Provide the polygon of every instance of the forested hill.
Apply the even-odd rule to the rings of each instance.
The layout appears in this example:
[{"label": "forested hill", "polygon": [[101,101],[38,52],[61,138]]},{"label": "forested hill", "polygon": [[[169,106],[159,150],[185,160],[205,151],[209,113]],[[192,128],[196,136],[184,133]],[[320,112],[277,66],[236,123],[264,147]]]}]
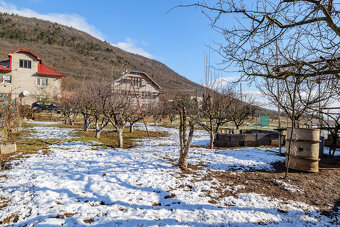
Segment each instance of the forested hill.
[{"label": "forested hill", "polygon": [[28,48],[43,58],[43,63],[68,76],[64,84],[66,88],[76,85],[77,81],[83,78],[96,77],[104,77],[109,78],[113,76],[118,77],[126,70],[136,68],[145,72],[151,76],[165,91],[174,90],[203,90],[202,86],[195,83],[178,74],[162,63],[158,61],[149,59],[142,56],[130,53],[122,50],[96,38],[86,33],[73,28],[33,18],[28,18],[15,15],[0,14],[0,60],[7,60],[7,53],[20,48]]}]

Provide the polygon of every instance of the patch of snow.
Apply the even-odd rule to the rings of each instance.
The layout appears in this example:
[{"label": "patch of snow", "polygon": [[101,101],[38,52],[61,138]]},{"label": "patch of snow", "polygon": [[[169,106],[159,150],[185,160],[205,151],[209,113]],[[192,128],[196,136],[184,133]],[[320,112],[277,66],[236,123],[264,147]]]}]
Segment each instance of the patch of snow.
[{"label": "patch of snow", "polygon": [[[246,186],[239,185],[230,188],[236,195],[218,199],[217,204],[209,202],[210,198],[206,196],[206,192],[215,193],[214,188],[220,186],[218,180],[206,181],[195,181],[194,175],[190,174],[183,176],[181,171],[169,160],[177,160],[178,156],[177,130],[149,126],[151,130],[159,131],[168,130],[169,136],[165,138],[139,140],[137,147],[130,149],[93,149],[93,143],[73,142],[67,142],[50,145],[51,154],[48,156],[37,153],[26,159],[15,161],[19,164],[4,172],[8,178],[0,178],[0,197],[9,199],[9,205],[0,209],[0,221],[14,213],[20,216],[17,223],[8,223],[17,226],[86,225],[86,220],[93,220],[93,225],[108,226],[171,226],[215,226],[271,224],[281,226],[330,225],[327,217],[321,215],[315,208],[302,203],[291,201],[284,201],[253,193],[236,193]],[[267,153],[263,150],[253,149],[246,149],[222,151],[215,152],[204,148],[192,148],[189,158],[190,163],[207,163],[206,168],[226,170],[235,166],[243,170],[258,168],[265,168],[270,169],[270,163],[282,159],[282,157]],[[34,132],[31,136],[37,138],[58,138],[58,134],[64,138],[71,138],[73,134],[72,130],[50,127],[33,127]],[[199,130],[193,141],[199,142],[208,138],[203,132]],[[56,217],[67,213],[71,214],[69,218],[57,219]]]},{"label": "patch of snow", "polygon": [[52,122],[38,121],[24,121],[24,123],[30,124],[45,125],[57,125],[63,123],[61,122]]},{"label": "patch of snow", "polygon": [[302,193],[302,190],[300,189],[296,186],[292,185],[280,180],[274,180],[273,182],[274,184],[282,186],[285,190],[292,192],[298,192]]},{"label": "patch of snow", "polygon": [[62,138],[70,138],[74,137],[74,134],[72,132],[75,130],[73,129],[65,128],[53,127],[49,127],[35,126],[37,127],[32,127],[32,129],[31,129],[34,134],[30,137],[35,138],[51,139]]}]

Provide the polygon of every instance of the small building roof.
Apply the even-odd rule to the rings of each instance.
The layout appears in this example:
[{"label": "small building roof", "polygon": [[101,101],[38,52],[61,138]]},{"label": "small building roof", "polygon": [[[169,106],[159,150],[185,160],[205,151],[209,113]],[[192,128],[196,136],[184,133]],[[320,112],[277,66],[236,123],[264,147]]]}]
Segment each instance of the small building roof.
[{"label": "small building roof", "polygon": [[[64,77],[66,76],[54,70],[43,64],[42,63],[42,58],[36,54],[32,51],[26,48],[21,48],[19,49],[18,49],[9,53],[8,54],[9,58],[13,53],[22,52],[24,52],[29,53],[34,56],[38,59],[38,69],[37,73],[38,75],[53,76]],[[10,66],[11,65],[9,61],[12,59],[10,58],[10,60],[0,62],[0,71],[11,72],[12,70]]]},{"label": "small building roof", "polygon": [[31,54],[37,58],[38,60],[42,60],[43,59],[32,51],[26,48],[22,48],[18,49],[7,54],[10,56],[14,53],[21,52],[26,52]]},{"label": "small building roof", "polygon": [[129,71],[125,71],[127,72],[123,73],[123,76],[129,73],[134,74],[132,73],[139,74],[143,74],[145,76],[153,83],[159,88],[157,89],[162,89],[160,85],[154,81],[151,77],[144,72],[134,68],[135,69],[133,69]]},{"label": "small building roof", "polygon": [[41,75],[54,76],[64,77],[66,76],[52,69],[47,66],[42,64],[43,63],[39,63],[38,66],[38,70],[37,74]]},{"label": "small building roof", "polygon": [[9,67],[9,60],[5,60],[7,61],[1,61],[0,64],[0,71],[4,71],[7,72],[11,71]]}]

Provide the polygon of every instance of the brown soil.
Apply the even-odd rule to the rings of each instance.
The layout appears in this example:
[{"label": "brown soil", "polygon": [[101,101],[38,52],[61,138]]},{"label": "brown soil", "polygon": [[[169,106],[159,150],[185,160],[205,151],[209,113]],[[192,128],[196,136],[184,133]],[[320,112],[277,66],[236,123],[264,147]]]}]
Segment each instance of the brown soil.
[{"label": "brown soil", "polygon": [[[190,166],[190,172],[197,175],[196,181],[209,181],[216,179],[219,181],[220,185],[213,187],[214,191],[214,195],[209,191],[205,192],[211,198],[210,202],[215,204],[219,200],[225,197],[234,195],[234,192],[225,189],[229,186],[245,185],[245,188],[237,190],[237,193],[255,193],[274,198],[280,199],[284,201],[290,200],[302,202],[319,208],[324,214],[329,214],[333,211],[338,211],[340,207],[340,177],[340,159],[323,159],[320,163],[320,171],[317,173],[308,173],[291,170],[290,171],[287,179],[284,179],[285,173],[285,168],[284,163],[281,162],[273,163],[273,167],[277,170],[275,172],[261,171],[252,171],[242,172],[205,170],[206,174],[203,176],[196,170],[203,170],[202,164],[195,166]],[[283,185],[277,182],[275,182],[278,180],[294,186],[299,190],[293,192],[285,189]]]}]

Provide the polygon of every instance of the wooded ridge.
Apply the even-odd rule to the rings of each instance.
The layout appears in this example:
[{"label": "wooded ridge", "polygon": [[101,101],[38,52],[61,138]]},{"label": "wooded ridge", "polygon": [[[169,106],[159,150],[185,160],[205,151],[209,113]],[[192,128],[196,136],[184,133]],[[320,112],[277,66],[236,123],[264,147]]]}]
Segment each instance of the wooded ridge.
[{"label": "wooded ridge", "polygon": [[20,48],[28,48],[42,57],[45,64],[62,73],[67,76],[64,85],[65,89],[76,85],[78,81],[84,78],[94,77],[119,77],[125,71],[135,68],[145,72],[150,76],[162,87],[164,91],[176,90],[193,90],[193,94],[197,90],[203,90],[202,86],[193,82],[178,74],[162,63],[136,54],[130,53],[113,46],[109,43],[98,39],[84,32],[65,26],[34,18],[28,18],[16,15],[0,14],[0,60],[7,60],[7,53]]}]

